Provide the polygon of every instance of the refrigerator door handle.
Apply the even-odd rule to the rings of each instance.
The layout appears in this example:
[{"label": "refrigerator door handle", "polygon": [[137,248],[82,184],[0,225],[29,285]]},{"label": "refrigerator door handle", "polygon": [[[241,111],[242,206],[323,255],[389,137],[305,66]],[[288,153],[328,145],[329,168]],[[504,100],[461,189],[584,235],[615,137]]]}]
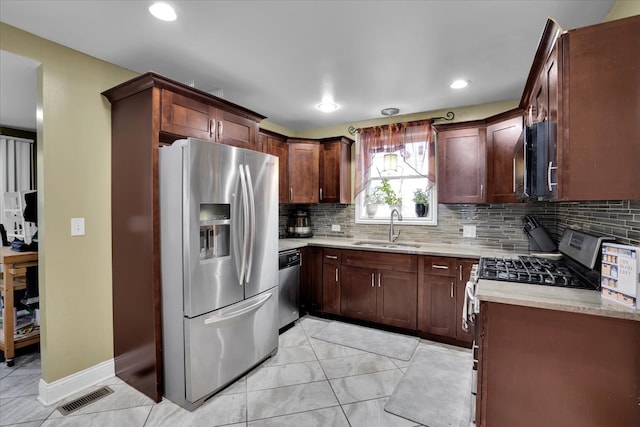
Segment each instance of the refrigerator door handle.
[{"label": "refrigerator door handle", "polygon": [[241,303],[239,307],[235,310],[231,312],[227,313],[223,313],[216,315],[210,317],[204,320],[204,323],[208,325],[223,322],[243,315],[256,310],[263,305],[272,297],[272,293],[269,292],[264,294],[256,301],[248,305]]},{"label": "refrigerator door handle", "polygon": [[246,282],[250,281],[251,274],[251,270],[253,259],[254,248],[255,244],[255,223],[256,225],[255,216],[255,202],[253,188],[253,184],[250,172],[249,166],[245,164],[246,176],[246,182],[249,201],[250,230],[249,233],[249,246],[248,244],[249,252],[247,262],[246,278]]},{"label": "refrigerator door handle", "polygon": [[239,169],[242,191],[243,222],[243,226],[244,230],[242,240],[242,248],[241,271],[239,277],[239,283],[241,286],[244,282],[244,278],[247,272],[247,256],[249,228],[249,215],[248,194],[245,174],[242,165],[239,165]]}]

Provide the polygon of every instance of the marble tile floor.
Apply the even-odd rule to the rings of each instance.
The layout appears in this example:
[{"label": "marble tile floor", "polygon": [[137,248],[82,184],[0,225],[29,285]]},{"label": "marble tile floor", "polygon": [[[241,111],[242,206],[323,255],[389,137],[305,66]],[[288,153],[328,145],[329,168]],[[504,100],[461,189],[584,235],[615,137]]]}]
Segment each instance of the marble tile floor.
[{"label": "marble tile floor", "polygon": [[[121,426],[250,427],[306,427],[323,426],[410,427],[419,425],[384,411],[384,405],[398,383],[410,362],[382,356],[312,338],[313,333],[327,325],[327,320],[306,316],[280,336],[280,347],[278,353],[215,396],[195,411],[189,412],[167,400],[156,403],[115,377],[103,383],[90,388],[55,405],[44,407],[37,400],[40,365],[39,352],[17,357],[14,367],[8,368],[4,362],[0,366],[0,426]],[[98,388],[106,384],[115,392],[67,416],[62,416],[56,409],[59,405]],[[418,346],[428,346],[444,352],[456,352],[466,354],[471,364],[470,350],[422,340]]]}]

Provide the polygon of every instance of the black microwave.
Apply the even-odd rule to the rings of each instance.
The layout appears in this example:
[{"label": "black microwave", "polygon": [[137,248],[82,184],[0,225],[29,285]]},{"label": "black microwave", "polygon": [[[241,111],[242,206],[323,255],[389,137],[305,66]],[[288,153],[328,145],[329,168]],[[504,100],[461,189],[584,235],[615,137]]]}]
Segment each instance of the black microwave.
[{"label": "black microwave", "polygon": [[551,171],[555,169],[552,162],[554,158],[549,154],[555,152],[555,123],[548,121],[543,121],[524,128],[515,147],[513,163],[514,171],[514,190],[518,199],[536,199],[540,200],[547,199],[554,193],[556,184],[551,182]]}]

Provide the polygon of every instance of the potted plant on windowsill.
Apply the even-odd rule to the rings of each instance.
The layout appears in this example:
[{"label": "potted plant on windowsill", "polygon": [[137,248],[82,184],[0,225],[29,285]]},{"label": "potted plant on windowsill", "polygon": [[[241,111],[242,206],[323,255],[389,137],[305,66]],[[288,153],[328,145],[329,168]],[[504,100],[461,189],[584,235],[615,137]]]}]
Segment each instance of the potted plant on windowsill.
[{"label": "potted plant on windowsill", "polygon": [[377,211],[378,205],[384,203],[384,196],[379,186],[377,186],[372,189],[370,193],[366,195],[365,199],[367,216],[370,218],[374,218]]},{"label": "potted plant on windowsill", "polygon": [[383,193],[384,203],[388,205],[391,209],[395,208],[401,211],[402,201],[402,197],[393,190],[390,183],[388,178],[383,178],[380,187],[381,192]]},{"label": "potted plant on windowsill", "polygon": [[429,192],[421,189],[415,189],[413,197],[413,201],[415,204],[415,212],[418,217],[423,217],[428,214],[429,206]]}]

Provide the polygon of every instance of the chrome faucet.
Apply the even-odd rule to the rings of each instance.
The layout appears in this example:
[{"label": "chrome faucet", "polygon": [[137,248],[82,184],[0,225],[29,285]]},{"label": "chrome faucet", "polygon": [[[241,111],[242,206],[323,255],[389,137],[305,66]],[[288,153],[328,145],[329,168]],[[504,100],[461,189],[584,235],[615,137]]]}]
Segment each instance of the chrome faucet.
[{"label": "chrome faucet", "polygon": [[402,216],[400,212],[395,208],[391,211],[390,219],[389,240],[390,242],[394,242],[399,237],[400,233],[400,230],[397,235],[394,232],[394,213],[397,213],[399,222],[400,221],[402,221]]}]

